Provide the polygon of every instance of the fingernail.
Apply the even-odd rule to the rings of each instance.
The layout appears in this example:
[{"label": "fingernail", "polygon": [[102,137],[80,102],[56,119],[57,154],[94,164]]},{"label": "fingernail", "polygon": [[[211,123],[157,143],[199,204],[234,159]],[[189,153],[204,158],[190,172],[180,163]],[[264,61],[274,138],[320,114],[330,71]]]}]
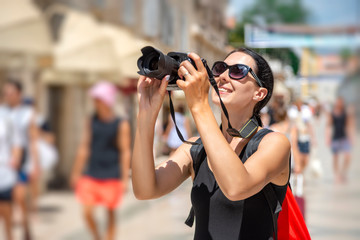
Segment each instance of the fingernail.
[{"label": "fingernail", "polygon": [[187,55],[189,56],[191,52],[188,52]]},{"label": "fingernail", "polygon": [[167,75],[165,78],[166,81],[169,81],[170,77],[170,75]]}]

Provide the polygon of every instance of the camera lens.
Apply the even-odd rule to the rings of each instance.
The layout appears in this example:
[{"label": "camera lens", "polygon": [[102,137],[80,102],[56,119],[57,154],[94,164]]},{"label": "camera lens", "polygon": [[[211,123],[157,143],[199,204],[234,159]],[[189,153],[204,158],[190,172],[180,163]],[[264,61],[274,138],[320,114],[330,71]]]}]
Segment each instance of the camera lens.
[{"label": "camera lens", "polygon": [[149,62],[149,70],[153,71],[158,69],[159,58],[153,57],[155,58],[152,58]]}]

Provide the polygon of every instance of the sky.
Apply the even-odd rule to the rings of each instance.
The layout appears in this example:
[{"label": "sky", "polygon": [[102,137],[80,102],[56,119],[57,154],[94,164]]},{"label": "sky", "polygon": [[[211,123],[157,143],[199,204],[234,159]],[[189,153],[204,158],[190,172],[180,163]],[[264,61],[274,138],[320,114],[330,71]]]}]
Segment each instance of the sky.
[{"label": "sky", "polygon": [[[330,25],[336,26],[341,25],[360,25],[360,0],[302,0],[305,7],[310,10],[310,15],[307,21],[309,25],[319,25],[323,26]],[[228,13],[231,15],[236,15],[241,18],[241,13],[244,8],[252,4],[255,0],[229,0],[229,6]]]}]

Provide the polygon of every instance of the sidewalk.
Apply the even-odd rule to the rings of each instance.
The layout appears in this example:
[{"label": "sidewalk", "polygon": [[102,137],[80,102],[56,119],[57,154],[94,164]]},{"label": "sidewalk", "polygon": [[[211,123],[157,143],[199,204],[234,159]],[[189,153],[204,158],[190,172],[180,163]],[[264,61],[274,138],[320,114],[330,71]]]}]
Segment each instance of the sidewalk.
[{"label": "sidewalk", "polygon": [[324,174],[321,179],[314,179],[309,172],[306,181],[305,192],[307,207],[306,218],[310,233],[313,240],[351,240],[360,239],[360,184],[359,186],[360,178],[360,136],[358,132],[357,137],[356,146],[353,146],[353,154],[347,184],[335,184],[334,181],[332,164],[333,164],[331,153],[329,148],[325,144],[323,139],[325,128],[325,122],[322,118],[316,127],[316,134],[318,141],[318,157],[322,163]]}]

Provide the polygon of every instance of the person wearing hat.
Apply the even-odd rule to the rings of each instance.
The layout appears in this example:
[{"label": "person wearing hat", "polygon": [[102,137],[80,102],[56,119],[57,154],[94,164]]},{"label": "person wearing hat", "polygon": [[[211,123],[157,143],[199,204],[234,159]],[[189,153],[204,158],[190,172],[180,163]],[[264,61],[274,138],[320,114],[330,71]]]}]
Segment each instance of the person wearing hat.
[{"label": "person wearing hat", "polygon": [[119,118],[114,114],[113,109],[116,99],[117,91],[116,86],[108,82],[103,81],[96,84],[90,89],[89,94],[93,100],[95,111],[93,116],[85,121],[83,135],[80,143],[75,161],[71,178],[71,184],[74,188],[78,199],[83,206],[85,220],[94,239],[100,239],[101,237],[93,215],[94,209],[97,205],[104,205],[107,211],[108,224],[104,239],[114,239],[116,223],[115,216],[115,210],[122,198],[122,196],[127,187],[130,158],[130,126],[127,120]]}]

